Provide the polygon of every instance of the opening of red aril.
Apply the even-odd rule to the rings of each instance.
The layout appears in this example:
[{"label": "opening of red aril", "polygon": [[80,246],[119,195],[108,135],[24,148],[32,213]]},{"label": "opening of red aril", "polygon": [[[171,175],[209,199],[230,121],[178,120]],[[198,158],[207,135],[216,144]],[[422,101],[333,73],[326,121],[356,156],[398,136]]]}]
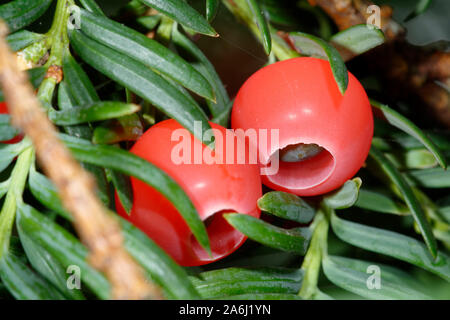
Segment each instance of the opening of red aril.
[{"label": "opening of red aril", "polygon": [[279,169],[277,173],[272,175],[267,175],[267,179],[275,184],[286,188],[295,189],[304,189],[313,187],[318,185],[325,181],[332,173],[335,167],[335,160],[333,156],[327,149],[316,144],[308,144],[298,143],[286,147],[274,153],[271,157],[279,156]]}]

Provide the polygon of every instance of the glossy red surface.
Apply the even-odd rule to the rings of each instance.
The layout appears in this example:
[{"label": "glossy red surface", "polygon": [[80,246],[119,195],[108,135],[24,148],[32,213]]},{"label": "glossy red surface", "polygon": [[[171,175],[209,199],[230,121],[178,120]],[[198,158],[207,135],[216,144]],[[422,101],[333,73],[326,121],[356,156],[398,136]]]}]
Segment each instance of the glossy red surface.
[{"label": "glossy red surface", "polygon": [[[215,261],[228,255],[237,249],[246,239],[244,235],[230,226],[221,215],[227,212],[236,212],[259,217],[260,212],[257,206],[257,201],[262,192],[258,165],[236,164],[174,164],[172,153],[181,140],[171,139],[173,133],[183,127],[173,120],[167,120],[159,123],[148,130],[134,145],[131,152],[147,160],[163,170],[181,186],[193,202],[202,220],[206,221],[213,254],[212,258],[202,249],[192,235],[187,225],[179,213],[170,202],[154,189],[138,179],[132,178],[132,185],[134,193],[134,200],[131,215],[127,215],[116,197],[116,202],[119,214],[142,230],[176,260],[180,264],[186,266],[201,265]],[[197,150],[204,151],[207,147],[187,132],[186,139],[190,143],[192,151]],[[226,155],[232,150],[229,145],[216,143],[216,154],[226,159]],[[211,122],[212,127],[218,132],[214,135],[222,134],[224,138],[228,132],[235,139],[237,138],[228,130]],[[194,160],[195,155],[191,154],[190,160]]]},{"label": "glossy red surface", "polygon": [[300,143],[319,145],[326,149],[316,156],[300,162],[280,162],[280,170],[275,174],[262,176],[263,183],[276,190],[286,191],[303,196],[313,196],[328,192],[339,187],[356,173],[364,163],[369,151],[373,134],[373,119],[369,101],[365,91],[357,79],[350,72],[348,87],[344,96],[340,93],[334,78],[328,61],[315,58],[302,57],[278,62],[262,68],[248,79],[237,94],[232,111],[232,129],[279,129],[279,146],[270,143],[264,148],[259,148],[261,166],[266,166],[271,160],[271,156],[284,147]]}]

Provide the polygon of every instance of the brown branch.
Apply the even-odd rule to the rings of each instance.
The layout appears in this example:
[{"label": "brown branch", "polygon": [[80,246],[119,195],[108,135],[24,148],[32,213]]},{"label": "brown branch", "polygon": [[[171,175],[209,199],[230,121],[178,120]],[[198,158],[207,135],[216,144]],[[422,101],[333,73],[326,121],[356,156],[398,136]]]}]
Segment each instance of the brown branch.
[{"label": "brown branch", "polygon": [[[366,0],[308,0],[311,5],[317,5],[323,9],[333,20],[341,31],[354,25],[366,23],[371,13],[367,11],[368,7],[374,4],[370,1]],[[381,28],[388,39],[393,39],[404,33],[399,25],[392,20],[392,7],[383,4],[380,8],[380,18]]]},{"label": "brown branch", "polygon": [[423,59],[417,67],[418,71],[422,74],[426,74],[429,79],[433,79],[442,80],[450,78],[450,52],[441,52],[437,51],[430,55],[425,59]]},{"label": "brown branch", "polygon": [[5,95],[14,125],[21,129],[32,141],[36,151],[37,157],[46,173],[55,184],[66,208],[73,215],[75,228],[90,252],[89,261],[96,268],[105,273],[112,286],[112,297],[116,299],[124,299],[161,298],[160,289],[147,281],[142,270],[126,251],[123,247],[123,239],[119,224],[107,211],[95,195],[95,182],[72,157],[67,148],[62,144],[58,138],[56,129],[46,116],[27,78],[26,73],[20,71],[16,57],[10,50],[5,38],[8,31],[6,25],[0,21],[0,82]]},{"label": "brown branch", "polygon": [[[400,97],[410,101],[414,105],[425,115],[431,114],[435,120],[450,128],[450,95],[446,89],[438,85],[436,81],[448,85],[450,81],[450,53],[410,45],[405,40],[405,32],[392,18],[392,9],[388,6],[380,6],[381,27],[388,40],[386,44],[374,50],[368,55],[369,65],[373,66],[375,71],[380,72],[389,85],[387,87],[391,94],[396,98]],[[369,0],[309,0],[309,4],[320,6],[330,17],[341,31],[354,25],[365,23],[370,15],[366,10],[373,2]]]},{"label": "brown branch", "polygon": [[314,6],[318,5],[332,18],[340,30],[346,29],[354,25],[363,23],[363,16],[352,5],[351,0],[338,0],[334,1],[324,0],[308,0],[311,5]]}]

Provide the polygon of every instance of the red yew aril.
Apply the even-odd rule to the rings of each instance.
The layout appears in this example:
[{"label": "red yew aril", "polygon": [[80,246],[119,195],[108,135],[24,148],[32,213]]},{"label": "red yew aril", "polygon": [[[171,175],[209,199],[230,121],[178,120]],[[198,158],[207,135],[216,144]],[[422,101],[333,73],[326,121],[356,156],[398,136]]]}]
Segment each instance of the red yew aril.
[{"label": "red yew aril", "polygon": [[357,79],[349,72],[348,87],[344,95],[340,93],[328,61],[315,58],[301,57],[278,62],[267,66],[258,71],[245,82],[238,93],[233,106],[232,115],[232,129],[256,129],[279,130],[279,146],[268,143],[267,147],[258,149],[261,167],[267,167],[280,150],[279,171],[275,174],[262,176],[263,183],[276,190],[285,191],[302,196],[315,196],[331,191],[339,187],[360,169],[368,155],[373,134],[373,118],[369,101],[364,89]]},{"label": "red yew aril", "polygon": [[[116,195],[116,204],[118,213],[143,231],[176,260],[180,264],[186,266],[194,266],[209,263],[225,257],[234,251],[245,241],[246,237],[227,223],[223,217],[223,213],[236,212],[258,217],[260,212],[257,206],[257,200],[262,196],[262,189],[258,165],[239,164],[227,162],[223,164],[194,163],[194,150],[204,151],[208,147],[203,144],[174,120],[165,120],[155,125],[145,132],[132,148],[131,152],[147,160],[164,171],[177,182],[191,199],[201,218],[205,222],[210,240],[213,257],[209,256],[200,246],[193,236],[189,228],[179,213],[169,201],[157,191],[143,182],[135,178],[131,179],[134,196],[131,213],[128,217]],[[179,129],[185,130],[192,154],[188,157],[191,161],[187,163],[175,164],[173,152],[179,145],[181,139],[172,139],[172,134]],[[217,137],[220,133],[224,138],[227,132],[234,139],[238,139],[231,131],[213,123],[210,123],[216,134],[216,144],[215,154],[226,158],[226,154],[233,149],[226,143],[221,144],[217,142]],[[232,147],[236,151],[237,142]]]}]

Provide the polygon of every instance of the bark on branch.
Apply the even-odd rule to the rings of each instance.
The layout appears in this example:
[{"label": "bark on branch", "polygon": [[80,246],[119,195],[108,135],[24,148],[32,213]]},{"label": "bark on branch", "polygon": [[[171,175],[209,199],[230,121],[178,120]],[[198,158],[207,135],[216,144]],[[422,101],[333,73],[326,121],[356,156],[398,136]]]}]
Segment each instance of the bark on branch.
[{"label": "bark on branch", "polygon": [[89,260],[92,265],[106,275],[112,285],[112,297],[116,299],[139,299],[148,298],[157,299],[161,298],[160,289],[147,281],[141,268],[123,248],[123,239],[119,224],[106,210],[96,196],[94,180],[73,158],[67,149],[58,138],[56,129],[44,113],[25,72],[21,72],[17,64],[16,55],[11,52],[6,40],[8,29],[4,22],[0,21],[0,80],[14,125],[21,129],[32,141],[35,148],[37,157],[43,169],[56,186],[65,207],[73,216],[76,229],[81,239],[89,249],[90,253]]}]

